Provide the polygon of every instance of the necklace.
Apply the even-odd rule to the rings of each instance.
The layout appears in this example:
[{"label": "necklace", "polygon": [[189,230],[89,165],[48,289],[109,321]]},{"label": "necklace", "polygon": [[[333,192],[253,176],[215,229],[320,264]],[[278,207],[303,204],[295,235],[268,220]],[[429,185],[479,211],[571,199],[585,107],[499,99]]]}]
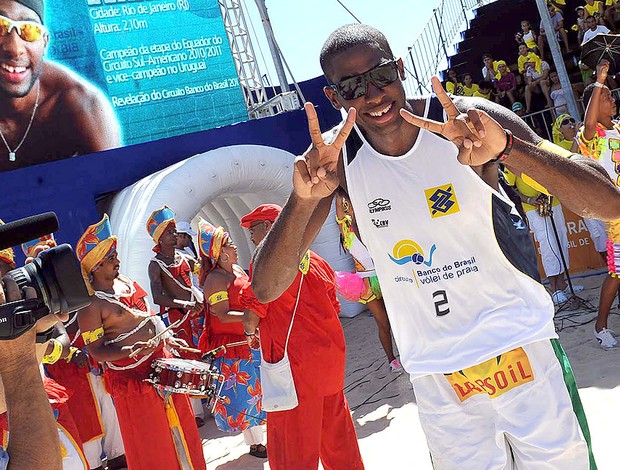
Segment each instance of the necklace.
[{"label": "necklace", "polygon": [[40,79],[37,84],[37,90],[35,102],[30,120],[26,130],[21,140],[16,147],[12,150],[9,145],[4,135],[0,128],[0,136],[4,144],[9,152],[8,156],[10,162],[16,162],[16,153],[20,148],[24,142],[30,130],[38,107],[40,94]]}]

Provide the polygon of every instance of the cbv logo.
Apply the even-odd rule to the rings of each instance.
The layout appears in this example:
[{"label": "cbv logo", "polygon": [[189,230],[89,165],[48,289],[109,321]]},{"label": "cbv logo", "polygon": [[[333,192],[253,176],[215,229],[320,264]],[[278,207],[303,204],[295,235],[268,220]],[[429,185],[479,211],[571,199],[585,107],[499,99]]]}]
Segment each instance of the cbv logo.
[{"label": "cbv logo", "polygon": [[388,220],[371,219],[371,220],[375,227],[380,228],[384,228],[388,227]]}]

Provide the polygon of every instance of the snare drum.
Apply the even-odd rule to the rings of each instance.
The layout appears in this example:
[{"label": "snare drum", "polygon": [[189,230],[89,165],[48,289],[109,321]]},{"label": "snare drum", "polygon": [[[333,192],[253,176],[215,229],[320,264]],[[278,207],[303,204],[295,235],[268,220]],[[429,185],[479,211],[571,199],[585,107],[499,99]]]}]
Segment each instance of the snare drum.
[{"label": "snare drum", "polygon": [[153,372],[150,372],[148,381],[152,383],[154,387],[166,392],[177,393],[200,396],[209,396],[213,397],[215,394],[215,387],[218,381],[218,374],[211,371],[209,364],[193,360],[188,360],[176,358],[159,358],[152,361]]}]

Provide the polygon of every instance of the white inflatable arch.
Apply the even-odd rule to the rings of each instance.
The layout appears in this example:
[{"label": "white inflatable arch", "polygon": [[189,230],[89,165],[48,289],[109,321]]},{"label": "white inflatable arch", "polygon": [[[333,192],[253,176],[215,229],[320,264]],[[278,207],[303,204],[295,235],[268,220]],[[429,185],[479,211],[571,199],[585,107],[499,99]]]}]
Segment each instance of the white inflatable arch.
[{"label": "white inflatable arch", "polygon": [[[254,247],[250,241],[248,231],[239,226],[240,218],[260,204],[269,203],[284,204],[291,190],[294,155],[286,151],[272,147],[253,145],[239,145],[216,149],[190,158],[151,175],[122,190],[114,199],[109,213],[113,233],[119,237],[119,257],[121,261],[121,271],[139,283],[150,293],[147,268],[149,261],[154,255],[152,251],[153,243],[146,230],[146,222],[151,212],[167,204],[176,214],[176,219],[189,221],[196,231],[198,217],[202,217],[215,225],[222,225],[231,235],[238,247],[240,265],[247,269]],[[335,270],[353,270],[352,259],[340,249],[338,229],[332,209],[332,213],[311,248],[327,260]],[[342,306],[342,316],[353,317],[363,309],[363,305],[341,300]]]}]

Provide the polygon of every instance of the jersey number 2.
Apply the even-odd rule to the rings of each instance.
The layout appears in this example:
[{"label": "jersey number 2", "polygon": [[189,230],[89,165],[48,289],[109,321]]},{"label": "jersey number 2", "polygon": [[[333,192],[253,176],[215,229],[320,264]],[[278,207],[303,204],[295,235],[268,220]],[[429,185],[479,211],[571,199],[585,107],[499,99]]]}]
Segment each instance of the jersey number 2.
[{"label": "jersey number 2", "polygon": [[445,290],[439,290],[432,294],[434,302],[436,314],[438,316],[443,316],[447,315],[450,311],[448,304],[447,294]]}]

